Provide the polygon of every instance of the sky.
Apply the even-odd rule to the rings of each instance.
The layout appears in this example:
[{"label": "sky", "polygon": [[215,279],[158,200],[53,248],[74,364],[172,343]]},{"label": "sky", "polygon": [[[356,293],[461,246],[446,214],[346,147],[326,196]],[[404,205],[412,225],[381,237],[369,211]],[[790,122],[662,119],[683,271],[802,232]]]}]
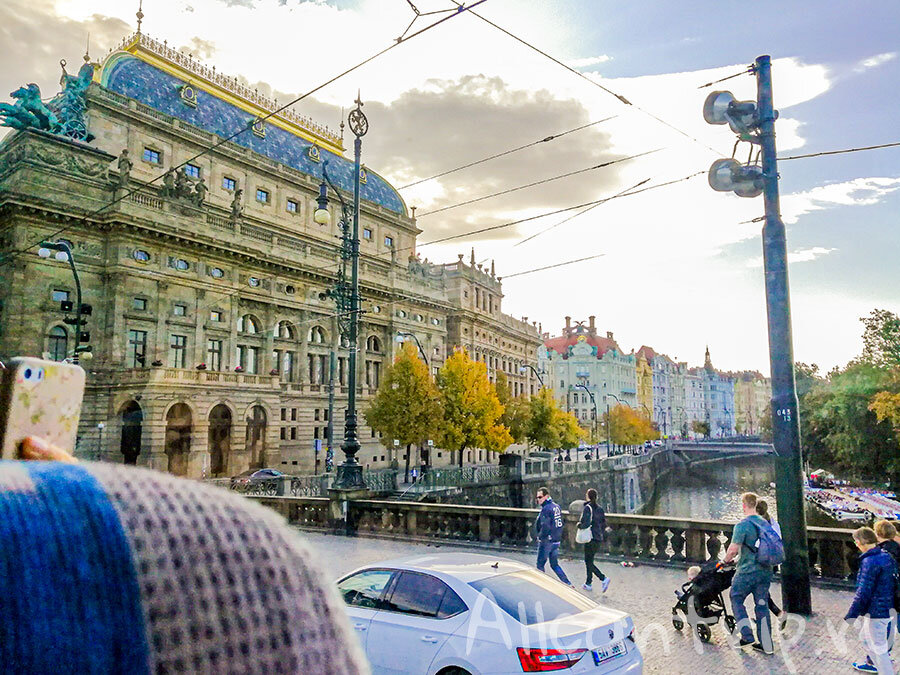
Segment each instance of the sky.
[{"label": "sky", "polygon": [[[544,331],[557,336],[567,315],[582,321],[595,314],[599,331],[612,331],[625,352],[646,345],[692,365],[701,364],[707,344],[719,369],[769,371],[760,223],[746,222],[763,215],[763,201],[710,190],[705,173],[716,158],[733,156],[735,138],[727,126],[707,126],[701,112],[704,99],[715,87],[732,91],[739,100],[756,99],[755,80],[748,73],[706,89],[699,86],[743,71],[760,53],[772,55],[779,157],[899,141],[896,114],[900,76],[900,3],[811,0],[748,3],[579,0],[486,0],[473,11],[581,73],[581,78],[468,12],[458,14],[302,100],[295,108],[334,129],[360,90],[370,125],[363,144],[363,161],[398,188],[459,166],[586,125],[590,126],[477,166],[399,190],[409,206],[416,205],[420,255],[445,263],[474,248],[477,259],[503,276],[590,256],[592,260],[505,279],[503,311],[541,322]],[[900,313],[900,267],[897,263],[900,204],[900,148],[780,162],[781,209],[787,227],[795,359],[829,370],[861,353],[862,318],[877,307]],[[143,31],[286,101],[308,91],[393,43],[411,23],[410,34],[449,14],[418,17],[407,0],[143,0]],[[0,30],[5,56],[0,61],[0,93],[37,81],[46,97],[58,88],[59,58],[80,64],[89,32],[91,55],[99,59],[134,29],[137,0],[5,0],[0,5]],[[648,187],[700,173],[692,178],[607,202],[562,223],[579,211],[569,211],[443,243],[428,242],[607,198],[640,183]],[[421,14],[454,7],[452,0],[415,0]],[[543,184],[459,206],[464,202],[546,179]],[[735,156],[744,161],[750,146],[741,143]],[[633,102],[627,106],[597,84]]]}]

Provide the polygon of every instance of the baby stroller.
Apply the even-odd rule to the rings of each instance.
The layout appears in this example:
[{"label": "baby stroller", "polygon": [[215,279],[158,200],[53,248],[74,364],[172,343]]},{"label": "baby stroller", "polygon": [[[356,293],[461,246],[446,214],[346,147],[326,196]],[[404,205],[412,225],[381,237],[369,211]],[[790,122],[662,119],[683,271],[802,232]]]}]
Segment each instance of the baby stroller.
[{"label": "baby stroller", "polygon": [[716,560],[711,560],[701,566],[701,572],[693,579],[683,584],[678,601],[672,610],[672,622],[675,629],[681,631],[686,622],[690,624],[696,622],[695,629],[699,638],[704,642],[709,642],[711,638],[710,625],[717,623],[720,617],[724,617],[724,624],[730,635],[734,631],[737,620],[727,612],[722,593],[731,586],[735,570],[734,565],[726,566]]}]

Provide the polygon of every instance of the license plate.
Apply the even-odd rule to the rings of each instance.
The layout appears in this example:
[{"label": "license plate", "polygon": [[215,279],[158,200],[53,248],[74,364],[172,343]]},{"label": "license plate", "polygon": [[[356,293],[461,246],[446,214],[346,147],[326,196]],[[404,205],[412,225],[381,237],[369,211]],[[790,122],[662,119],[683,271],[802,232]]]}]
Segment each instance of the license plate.
[{"label": "license plate", "polygon": [[593,656],[596,666],[615,658],[622,656],[626,654],[626,648],[623,640],[602,649],[597,649],[592,651]]}]

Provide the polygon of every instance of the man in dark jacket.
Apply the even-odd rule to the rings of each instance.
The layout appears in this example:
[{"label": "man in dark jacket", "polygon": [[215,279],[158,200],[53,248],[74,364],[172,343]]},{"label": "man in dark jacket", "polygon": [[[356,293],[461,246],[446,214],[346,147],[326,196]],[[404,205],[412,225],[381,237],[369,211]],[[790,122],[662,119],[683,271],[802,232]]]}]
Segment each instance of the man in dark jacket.
[{"label": "man in dark jacket", "polygon": [[537,500],[541,507],[541,511],[537,518],[535,525],[538,541],[537,569],[544,572],[546,564],[549,558],[550,565],[561,581],[568,586],[572,585],[558,561],[558,554],[563,528],[563,521],[561,509],[551,498],[547,487],[540,487],[537,492]]},{"label": "man in dark jacket", "polygon": [[851,621],[862,616],[860,638],[868,655],[867,661],[853,662],[853,667],[859,671],[890,675],[894,673],[890,655],[893,638],[893,628],[891,624],[891,613],[894,608],[895,583],[897,568],[892,556],[877,546],[876,533],[871,528],[861,527],[853,533],[854,542],[860,551],[856,593],[844,620]]}]

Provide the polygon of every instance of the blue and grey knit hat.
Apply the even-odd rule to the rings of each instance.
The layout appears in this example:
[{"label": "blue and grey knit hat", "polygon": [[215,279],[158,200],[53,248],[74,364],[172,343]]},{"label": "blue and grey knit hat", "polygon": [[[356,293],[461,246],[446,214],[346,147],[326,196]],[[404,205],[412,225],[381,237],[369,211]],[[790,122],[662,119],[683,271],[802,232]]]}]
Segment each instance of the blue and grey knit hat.
[{"label": "blue and grey knit hat", "polygon": [[221,489],[145,469],[98,463],[70,464],[0,461],[0,673],[357,673],[369,671],[326,570],[316,562],[299,535],[274,512]]}]

